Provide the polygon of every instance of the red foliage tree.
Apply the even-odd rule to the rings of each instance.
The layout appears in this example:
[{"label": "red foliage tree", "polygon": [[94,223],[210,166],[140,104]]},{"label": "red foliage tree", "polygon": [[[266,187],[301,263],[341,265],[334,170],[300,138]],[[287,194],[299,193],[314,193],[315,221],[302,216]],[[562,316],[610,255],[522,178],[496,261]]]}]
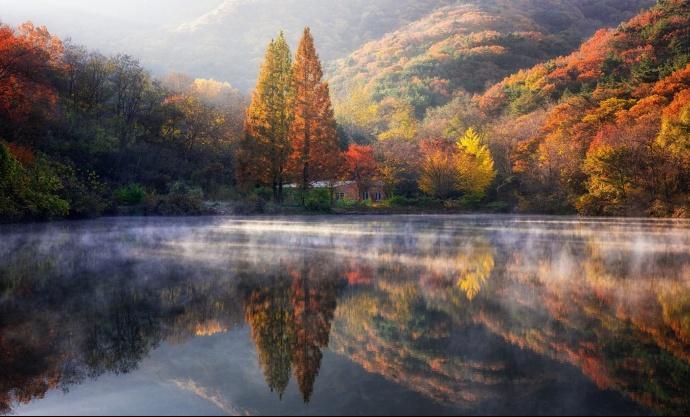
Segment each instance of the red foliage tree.
[{"label": "red foliage tree", "polygon": [[374,151],[371,146],[351,145],[345,154],[346,168],[346,179],[355,181],[357,185],[360,195],[369,190],[377,173],[377,163],[374,157]]}]

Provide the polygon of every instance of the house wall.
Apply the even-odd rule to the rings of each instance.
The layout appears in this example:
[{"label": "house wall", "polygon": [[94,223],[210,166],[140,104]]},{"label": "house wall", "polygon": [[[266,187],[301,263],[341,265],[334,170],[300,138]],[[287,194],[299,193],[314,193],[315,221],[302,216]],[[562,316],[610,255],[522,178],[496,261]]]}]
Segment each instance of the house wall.
[{"label": "house wall", "polygon": [[356,183],[348,183],[336,186],[334,191],[335,193],[336,200],[350,200],[361,201],[369,199],[373,201],[379,201],[387,198],[384,188],[381,184],[375,184],[371,186],[367,192],[360,194]]}]

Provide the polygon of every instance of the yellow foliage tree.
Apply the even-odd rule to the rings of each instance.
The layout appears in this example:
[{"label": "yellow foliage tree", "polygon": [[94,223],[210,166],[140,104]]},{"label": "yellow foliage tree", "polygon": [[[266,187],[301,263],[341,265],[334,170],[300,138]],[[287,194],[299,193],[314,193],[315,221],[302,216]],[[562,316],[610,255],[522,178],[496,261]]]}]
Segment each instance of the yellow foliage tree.
[{"label": "yellow foliage tree", "polygon": [[483,196],[488,188],[496,177],[496,172],[494,168],[494,161],[488,146],[485,145],[483,137],[472,128],[469,128],[463,136],[458,140],[457,145],[458,151],[456,156],[457,186],[458,191],[465,193],[471,193]]},{"label": "yellow foliage tree", "polygon": [[345,98],[335,103],[335,112],[336,118],[339,124],[351,130],[358,130],[369,134],[376,131],[376,127],[378,120],[379,106],[373,99],[369,88],[364,85],[357,85],[350,90]]}]

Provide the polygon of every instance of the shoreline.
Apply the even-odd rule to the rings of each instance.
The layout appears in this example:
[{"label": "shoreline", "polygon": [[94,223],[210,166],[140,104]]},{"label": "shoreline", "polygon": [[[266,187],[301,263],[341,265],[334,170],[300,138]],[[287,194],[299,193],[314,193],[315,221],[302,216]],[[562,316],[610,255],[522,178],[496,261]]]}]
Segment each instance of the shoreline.
[{"label": "shoreline", "polygon": [[0,227],[25,226],[37,226],[50,224],[87,222],[106,219],[174,219],[231,218],[314,218],[318,217],[327,218],[347,217],[351,218],[362,217],[391,217],[400,216],[419,217],[460,216],[464,217],[471,216],[483,217],[490,216],[513,218],[519,217],[530,218],[556,218],[586,220],[612,220],[617,219],[633,221],[672,222],[688,223],[690,227],[690,218],[637,216],[585,216],[575,213],[550,214],[544,213],[529,213],[447,210],[405,210],[373,209],[352,211],[346,210],[336,210],[329,212],[297,211],[282,211],[258,213],[245,213],[211,212],[192,214],[181,214],[169,215],[138,213],[123,214],[119,213],[107,213],[98,216],[75,218],[59,218],[39,220],[34,219],[15,222],[0,222]]}]

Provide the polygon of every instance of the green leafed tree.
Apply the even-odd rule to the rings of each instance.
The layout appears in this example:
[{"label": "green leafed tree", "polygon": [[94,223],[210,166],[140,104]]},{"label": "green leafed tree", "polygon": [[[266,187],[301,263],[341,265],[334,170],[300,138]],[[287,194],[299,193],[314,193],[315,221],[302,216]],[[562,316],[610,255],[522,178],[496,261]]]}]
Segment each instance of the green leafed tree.
[{"label": "green leafed tree", "polygon": [[47,218],[59,216],[66,216],[69,212],[69,203],[57,194],[63,188],[60,180],[54,173],[49,165],[42,157],[37,159],[28,170],[13,156],[8,147],[0,142],[0,222],[16,221],[28,218]]}]

